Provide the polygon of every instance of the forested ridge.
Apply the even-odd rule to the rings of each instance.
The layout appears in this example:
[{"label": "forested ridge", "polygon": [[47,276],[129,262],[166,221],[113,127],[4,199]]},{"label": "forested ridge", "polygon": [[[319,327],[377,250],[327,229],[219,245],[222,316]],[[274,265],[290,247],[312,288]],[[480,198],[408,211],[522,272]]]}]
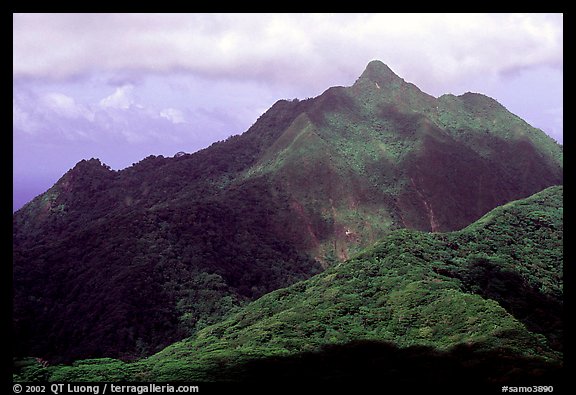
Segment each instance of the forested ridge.
[{"label": "forested ridge", "polygon": [[500,383],[511,385],[528,381],[536,385],[560,385],[562,364],[563,256],[563,187],[557,186],[496,209],[463,230],[447,233],[429,233],[403,229],[395,231],[358,255],[309,279],[265,295],[214,324],[148,358],[132,363],[109,359],[78,361],[72,366],[52,366],[43,368],[32,362],[20,369],[18,378],[62,381],[97,380],[192,381],[196,382],[245,381],[273,382],[280,379],[323,381],[362,379],[371,384],[385,376],[392,383],[409,383],[415,376],[425,381],[419,384],[447,385],[448,389],[457,384],[489,386]]},{"label": "forested ridge", "polygon": [[[275,290],[283,289],[341,264],[389,236],[463,231],[494,208],[563,183],[562,147],[491,99],[481,94],[445,95],[435,99],[396,75],[382,63],[374,60],[351,87],[331,87],[318,97],[303,100],[279,100],[245,132],[192,154],[179,153],[173,157],[150,156],[126,169],[114,171],[97,159],[82,160],[49,189],[13,215],[13,344],[15,358],[38,357],[55,364],[90,358],[113,358],[125,361],[141,360],[242,310],[249,303]],[[459,283],[463,292],[497,301],[505,309],[514,309],[514,317],[535,332],[543,334],[554,351],[562,348],[561,321],[558,317],[558,280],[526,255],[525,263],[496,258],[490,251],[468,249],[467,255],[453,257],[453,263],[435,267],[436,273]],[[522,268],[522,280],[511,273],[511,262]],[[494,246],[508,256],[509,245]],[[513,291],[500,285],[512,281]]]}]

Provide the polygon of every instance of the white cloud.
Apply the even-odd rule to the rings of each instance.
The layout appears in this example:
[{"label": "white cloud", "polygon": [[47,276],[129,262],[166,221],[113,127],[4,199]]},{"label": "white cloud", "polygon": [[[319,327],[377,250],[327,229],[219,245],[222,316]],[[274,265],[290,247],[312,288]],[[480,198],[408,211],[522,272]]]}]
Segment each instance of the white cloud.
[{"label": "white cloud", "polygon": [[160,116],[166,119],[175,124],[184,123],[185,123],[185,120],[183,112],[177,109],[171,108],[166,108],[168,109],[164,109],[160,112]]},{"label": "white cloud", "polygon": [[356,78],[369,60],[380,59],[406,78],[447,81],[474,73],[499,73],[514,69],[544,64],[561,66],[563,45],[563,14],[156,14],[15,14],[14,19],[14,76],[66,77],[98,70],[140,70],[156,72],[184,70],[201,75],[243,79],[250,78],[277,83],[315,84],[318,80],[318,86],[330,86],[343,77]]},{"label": "white cloud", "polygon": [[135,86],[127,85],[116,88],[113,93],[101,99],[93,95],[81,96],[90,83],[78,86],[74,92],[67,84],[57,84],[65,91],[77,93],[73,98],[71,93],[65,94],[35,83],[15,83],[13,102],[13,128],[14,138],[36,143],[43,142],[50,143],[83,142],[96,143],[137,144],[163,144],[167,142],[181,142],[187,138],[194,141],[195,132],[190,130],[190,125],[186,123],[186,114],[181,110],[170,107],[160,110],[152,104],[144,105],[135,100]]},{"label": "white cloud", "polygon": [[23,109],[21,105],[17,103],[16,99],[13,99],[13,127],[15,130],[19,130],[28,134],[33,135],[40,129],[41,125],[24,109]]},{"label": "white cloud", "polygon": [[94,116],[93,112],[89,110],[87,106],[84,106],[77,103],[74,98],[58,92],[52,92],[45,95],[41,98],[41,103],[47,110],[66,118],[78,118],[82,117],[93,122]]},{"label": "white cloud", "polygon": [[125,110],[131,107],[134,103],[133,93],[134,87],[131,85],[124,85],[116,88],[115,92],[108,96],[102,99],[99,103],[100,107],[105,108],[110,108],[121,109]]}]

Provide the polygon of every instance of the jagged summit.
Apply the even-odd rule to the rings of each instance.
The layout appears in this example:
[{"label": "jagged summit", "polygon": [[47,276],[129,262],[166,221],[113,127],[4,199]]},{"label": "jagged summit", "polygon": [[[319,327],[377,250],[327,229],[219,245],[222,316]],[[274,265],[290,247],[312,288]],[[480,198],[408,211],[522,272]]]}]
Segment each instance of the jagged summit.
[{"label": "jagged summit", "polygon": [[367,79],[373,82],[380,84],[392,81],[393,80],[397,80],[404,81],[396,74],[385,64],[379,60],[371,60],[368,64],[362,74],[360,75],[359,80],[363,79]]},{"label": "jagged summit", "polygon": [[404,112],[423,111],[428,110],[437,106],[436,99],[432,96],[422,91],[415,85],[406,81],[395,73],[385,64],[378,60],[374,60],[368,63],[368,64],[363,72],[350,89],[353,95],[366,105],[373,107],[372,111],[377,107],[383,105],[393,105],[399,108],[402,107]]},{"label": "jagged summit", "polygon": [[103,162],[98,158],[92,158],[88,160],[84,159],[78,162],[70,171],[79,172],[83,171],[96,170],[101,170],[103,169],[109,171],[111,170],[110,166],[109,166]]}]

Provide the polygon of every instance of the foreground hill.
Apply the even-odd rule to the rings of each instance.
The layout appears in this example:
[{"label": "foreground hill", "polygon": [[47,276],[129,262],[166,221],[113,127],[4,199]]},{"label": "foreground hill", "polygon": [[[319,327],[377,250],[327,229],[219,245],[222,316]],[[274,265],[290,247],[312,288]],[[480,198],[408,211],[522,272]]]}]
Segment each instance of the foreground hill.
[{"label": "foreground hill", "polygon": [[81,161],[46,192],[15,213],[13,220],[14,312],[15,353],[19,356],[38,356],[54,362],[93,357],[114,357],[128,360],[152,354],[210,324],[259,296],[312,276],[348,258],[395,230],[402,228],[435,232],[460,230],[498,205],[536,193],[544,188],[563,183],[562,147],[491,99],[479,94],[449,95],[433,98],[399,77],[380,61],[373,61],[351,87],[333,87],[314,99],[277,102],[246,132],[191,155],[177,155],[173,158],[150,157],[122,171],[113,171],[96,159]]},{"label": "foreground hill", "polygon": [[562,187],[551,187],[526,199],[509,203],[492,211],[463,230],[449,233],[428,233],[410,230],[396,230],[366,251],[309,279],[270,293],[249,304],[220,323],[206,327],[188,339],[176,343],[149,358],[129,364],[112,359],[80,361],[71,366],[41,368],[33,364],[22,370],[20,379],[40,378],[58,381],[99,380],[127,380],[162,381],[286,383],[329,382],[372,384],[385,380],[386,384],[438,385],[447,389],[466,384],[470,390],[492,386],[500,391],[500,385],[555,385],[558,392],[562,365],[563,225]]}]

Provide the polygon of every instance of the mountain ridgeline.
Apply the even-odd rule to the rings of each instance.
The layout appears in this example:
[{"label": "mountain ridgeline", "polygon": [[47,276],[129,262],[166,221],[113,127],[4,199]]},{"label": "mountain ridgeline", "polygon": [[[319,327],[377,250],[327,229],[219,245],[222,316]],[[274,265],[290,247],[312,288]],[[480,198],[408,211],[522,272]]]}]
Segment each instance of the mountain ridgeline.
[{"label": "mountain ridgeline", "polygon": [[[318,97],[306,100],[278,101],[245,132],[192,154],[168,158],[151,156],[124,170],[113,171],[96,159],[81,161],[52,187],[13,215],[14,319],[15,356],[37,356],[57,363],[86,358],[110,357],[130,360],[150,355],[231,315],[256,298],[313,276],[353,256],[392,233],[400,229],[437,233],[462,230],[496,207],[563,183],[562,147],[488,97],[471,93],[433,98],[399,77],[380,61],[373,61],[351,87],[331,87]],[[482,273],[458,267],[437,267],[474,294],[489,298],[500,291],[481,285]],[[527,328],[548,337],[549,347],[558,350],[558,327],[549,329],[538,318]],[[500,304],[515,304],[520,296],[514,295]]]}]

